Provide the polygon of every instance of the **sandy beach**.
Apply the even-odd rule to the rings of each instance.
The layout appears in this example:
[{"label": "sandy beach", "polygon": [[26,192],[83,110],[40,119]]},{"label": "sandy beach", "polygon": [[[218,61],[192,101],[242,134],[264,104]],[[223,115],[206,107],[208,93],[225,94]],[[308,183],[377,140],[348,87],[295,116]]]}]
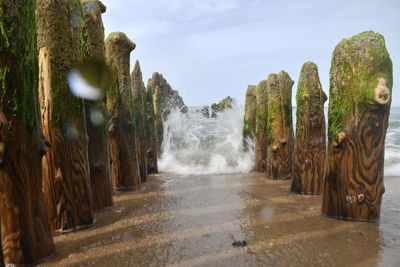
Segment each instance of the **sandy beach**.
[{"label": "sandy beach", "polygon": [[[54,237],[57,251],[55,256],[41,266],[199,266],[203,265],[220,266],[388,266],[400,266],[400,195],[396,189],[400,187],[400,177],[385,177],[386,193],[383,200],[381,221],[377,223],[350,222],[326,218],[320,214],[321,196],[311,196],[297,195],[289,192],[290,181],[273,181],[265,179],[263,173],[199,176],[177,176],[165,174],[150,177],[150,182],[139,192],[122,193],[115,196],[115,209],[97,213],[97,222],[95,226],[87,230]],[[233,242],[244,240],[248,243],[246,247],[232,247]]]}]

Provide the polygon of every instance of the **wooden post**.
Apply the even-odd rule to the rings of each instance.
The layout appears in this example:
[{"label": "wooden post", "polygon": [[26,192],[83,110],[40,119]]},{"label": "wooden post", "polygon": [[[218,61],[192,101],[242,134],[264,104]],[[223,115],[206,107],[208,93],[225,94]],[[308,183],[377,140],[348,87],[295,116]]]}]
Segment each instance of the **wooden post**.
[{"label": "wooden post", "polygon": [[163,123],[173,109],[177,108],[182,112],[187,112],[187,108],[184,103],[182,98],[179,95],[178,91],[172,89],[170,85],[163,76],[162,74],[155,72],[149,80],[147,86],[147,90],[152,93],[152,98],[154,110],[155,118],[155,131],[158,156],[162,153],[161,149],[163,138],[164,131],[163,130]]},{"label": "wooden post", "polygon": [[327,99],[326,94],[323,92],[319,77],[317,65],[312,62],[306,62],[303,66],[301,71],[298,85],[296,98],[297,106],[296,116],[297,118],[293,178],[291,187],[291,191],[300,194],[320,194],[322,189],[322,184],[325,166],[326,150],[325,122],[324,111],[324,103]]},{"label": "wooden post", "polygon": [[268,148],[268,144],[267,127],[266,127],[268,119],[268,102],[267,81],[262,79],[257,86],[255,91],[256,99],[256,128],[255,133],[256,137],[255,150],[256,156],[255,167],[255,171],[262,172],[266,172],[266,164]]},{"label": "wooden post", "polygon": [[147,143],[146,141],[147,165],[147,170],[149,174],[154,173],[158,173],[158,166],[157,157],[158,153],[156,140],[155,121],[155,116],[152,96],[152,92],[147,89],[145,93],[146,99],[145,104],[146,102],[146,137]]},{"label": "wooden post", "polygon": [[139,61],[136,61],[134,69],[132,73],[131,78],[132,86],[131,84],[133,98],[134,110],[134,114],[136,125],[136,144],[138,155],[138,159],[140,172],[141,182],[143,183],[147,181],[147,159],[146,128],[145,122],[146,98],[146,89],[143,81],[142,74]]},{"label": "wooden post", "polygon": [[379,219],[382,199],[384,188],[383,177],[385,140],[391,101],[393,77],[391,59],[386,49],[384,36],[370,31],[359,34],[349,39],[345,39],[337,45],[333,53],[330,75],[330,93],[328,133],[328,155],[327,174],[325,180],[322,213],[330,217],[352,220],[373,221]]},{"label": "wooden post", "polygon": [[111,89],[107,94],[107,108],[111,117],[109,126],[110,142],[111,170],[114,189],[119,190],[136,190],[140,185],[140,176],[139,167],[135,142],[135,128],[133,114],[133,100],[129,70],[130,68],[130,53],[135,49],[136,45],[131,41],[127,37],[123,32],[114,32],[109,35],[105,42],[107,63],[113,74],[113,84]]},{"label": "wooden post", "polygon": [[43,138],[39,115],[38,98],[38,62],[36,45],[35,0],[17,1],[0,0],[0,26],[1,30],[0,39],[0,210],[1,254],[0,265],[6,264],[12,266],[18,266],[35,264],[49,257],[55,251],[52,237],[46,214],[42,189],[42,170],[41,161],[50,143]]},{"label": "wooden post", "polygon": [[244,140],[249,137],[249,138],[254,139],[255,135],[256,115],[256,107],[257,109],[256,96],[255,92],[257,87],[253,85],[249,85],[246,91],[245,106],[244,122],[243,131],[243,136]]},{"label": "wooden post", "polygon": [[95,222],[93,212],[92,197],[90,183],[86,126],[83,100],[75,97],[71,93],[67,83],[68,72],[76,65],[81,63],[80,44],[82,13],[80,0],[37,0],[37,17],[39,60],[39,94],[42,120],[45,136],[52,145],[52,149],[48,152],[43,160],[43,176],[44,180],[43,187],[51,227],[53,231],[66,232],[77,230],[91,226]]},{"label": "wooden post", "polygon": [[268,105],[268,115],[267,128],[268,146],[266,166],[267,178],[278,180],[284,180],[291,179],[292,174],[293,154],[293,142],[292,109],[291,101],[293,81],[286,72],[282,71],[278,75],[274,74],[270,74],[267,81]]},{"label": "wooden post", "polygon": [[[88,149],[93,206],[94,211],[104,210],[113,206],[113,201],[108,140],[108,128],[106,104],[102,98],[98,100],[85,100],[85,110],[87,133],[89,138]],[[104,29],[101,16],[106,11],[106,7],[98,0],[81,0],[83,8],[83,28],[82,53],[84,64],[95,64],[101,67],[105,61],[104,33]]]}]

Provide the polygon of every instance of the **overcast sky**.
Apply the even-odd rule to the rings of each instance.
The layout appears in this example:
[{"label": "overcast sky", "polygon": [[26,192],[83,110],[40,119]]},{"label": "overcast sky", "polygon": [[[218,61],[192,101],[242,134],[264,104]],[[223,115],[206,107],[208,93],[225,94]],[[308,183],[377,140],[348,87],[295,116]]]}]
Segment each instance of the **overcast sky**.
[{"label": "overcast sky", "polygon": [[116,31],[123,31],[138,45],[131,57],[131,70],[136,59],[140,61],[145,81],[156,71],[162,73],[173,88],[178,90],[187,105],[198,106],[216,102],[229,95],[243,103],[247,85],[256,84],[270,73],[277,73],[282,70],[286,70],[294,81],[293,96],[297,87],[297,82],[302,64],[307,61],[313,61],[318,65],[321,81],[325,92],[329,92],[329,72],[331,57],[334,47],[343,39],[364,31],[372,30],[383,34],[394,65],[394,81],[392,106],[400,106],[400,87],[397,78],[400,72],[400,0],[314,0],[310,1],[232,0],[101,0],[108,8],[103,17],[106,34]]}]

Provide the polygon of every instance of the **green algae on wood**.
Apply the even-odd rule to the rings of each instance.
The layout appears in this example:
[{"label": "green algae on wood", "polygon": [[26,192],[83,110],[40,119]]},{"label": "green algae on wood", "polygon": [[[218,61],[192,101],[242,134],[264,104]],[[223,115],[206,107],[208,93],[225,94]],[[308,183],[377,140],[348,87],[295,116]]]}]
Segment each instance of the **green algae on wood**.
[{"label": "green algae on wood", "polygon": [[35,0],[0,0],[0,142],[0,207],[1,251],[0,266],[22,266],[36,264],[52,255],[55,251],[50,228],[47,217],[42,189],[42,157],[47,151],[49,144],[47,140],[43,138],[39,115],[38,96],[38,68],[35,14]]},{"label": "green algae on wood", "polygon": [[227,109],[231,109],[235,99],[229,96],[217,103],[213,103],[211,106],[211,116],[212,118],[216,118],[217,117],[217,113],[222,112],[222,111]]},{"label": "green algae on wood", "polygon": [[266,165],[267,178],[271,179],[282,180],[291,179],[292,174],[293,154],[294,147],[293,146],[294,139],[293,135],[292,116],[292,108],[291,101],[293,81],[286,72],[282,71],[278,74],[269,74],[267,81],[268,106],[267,135],[268,139],[267,143],[268,145]]},{"label": "green algae on wood", "polygon": [[256,123],[255,134],[256,138],[255,147],[256,158],[255,163],[255,171],[263,172],[266,171],[266,162],[268,151],[268,135],[267,131],[268,113],[268,100],[267,81],[262,79],[257,86],[255,91],[256,99]]},{"label": "green algae on wood", "polygon": [[143,81],[142,74],[139,61],[136,61],[131,77],[131,86],[133,98],[134,109],[134,113],[136,125],[135,129],[136,131],[136,145],[137,149],[140,172],[141,180],[143,183],[147,181],[147,143],[148,141],[146,137],[146,101],[145,97],[146,89]]},{"label": "green algae on wood", "polygon": [[301,71],[297,89],[296,100],[297,105],[296,114],[297,121],[296,126],[296,132],[293,177],[291,188],[292,192],[303,194],[320,194],[322,189],[322,185],[325,166],[326,150],[325,122],[324,113],[324,103],[327,99],[326,94],[322,91],[322,87],[320,82],[317,65],[312,62],[305,62]]},{"label": "green algae on wood", "polygon": [[[90,178],[94,211],[102,210],[113,206],[113,200],[111,179],[109,150],[108,137],[108,123],[107,119],[108,115],[104,98],[97,100],[85,100],[85,110],[87,133],[89,138],[88,147],[88,151],[90,171]],[[105,64],[104,25],[103,27],[102,14],[106,11],[106,7],[99,0],[81,0],[83,8],[83,27],[81,45],[81,54],[83,58],[83,64],[90,66],[88,71],[90,75],[95,76],[96,69],[103,68],[107,71]],[[107,90],[107,88],[98,88],[98,90]],[[104,79],[104,73],[100,79]]]},{"label": "green algae on wood", "polygon": [[105,40],[107,66],[111,69],[113,75],[113,79],[112,87],[107,94],[107,108],[110,115],[109,129],[110,141],[111,173],[112,173],[113,187],[117,190],[135,190],[140,186],[141,182],[135,139],[135,123],[133,97],[131,88],[130,65],[130,53],[135,49],[136,45],[122,32],[113,32]]},{"label": "green algae on wood", "polygon": [[157,159],[158,152],[156,140],[155,121],[155,115],[153,103],[153,96],[151,90],[146,89],[144,96],[145,99],[143,100],[144,108],[146,116],[145,118],[146,124],[145,122],[146,128],[146,139],[147,141],[146,146],[147,152],[146,150],[147,156],[147,171],[149,174],[154,173],[158,173],[158,163]]},{"label": "green algae on wood", "polygon": [[93,225],[94,219],[87,147],[87,136],[83,100],[75,97],[71,93],[67,83],[68,72],[82,62],[81,54],[82,16],[82,8],[79,0],[37,0],[36,16],[38,35],[39,65],[39,96],[41,108],[41,115],[45,136],[53,146],[46,155],[43,161],[43,176],[44,180],[43,187],[49,220],[53,231],[67,232],[84,228]]},{"label": "green algae on wood", "polygon": [[248,136],[250,138],[254,138],[255,133],[256,117],[256,110],[257,106],[256,97],[255,90],[256,92],[256,86],[252,85],[249,85],[246,91],[245,104],[244,116],[243,137],[245,140]]},{"label": "green algae on wood", "polygon": [[330,72],[330,99],[328,117],[328,155],[326,175],[323,192],[323,204],[322,213],[330,217],[352,220],[373,221],[379,219],[382,198],[384,191],[383,177],[385,140],[391,101],[393,78],[392,62],[386,47],[384,37],[380,34],[371,31],[362,33],[342,41],[334,49]]}]

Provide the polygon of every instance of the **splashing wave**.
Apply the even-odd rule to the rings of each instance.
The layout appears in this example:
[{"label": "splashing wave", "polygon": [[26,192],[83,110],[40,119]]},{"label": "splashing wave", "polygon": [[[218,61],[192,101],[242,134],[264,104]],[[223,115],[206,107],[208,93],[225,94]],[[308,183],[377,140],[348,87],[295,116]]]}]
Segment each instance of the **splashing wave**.
[{"label": "splashing wave", "polygon": [[248,144],[248,150],[244,151],[243,134],[242,136],[243,122],[243,111],[236,103],[233,108],[218,113],[218,118],[206,118],[201,113],[190,110],[187,114],[182,113],[178,110],[173,110],[164,122],[164,133],[162,147],[163,152],[159,162],[159,167],[160,171],[185,175],[194,174],[198,175],[209,174],[220,174],[243,173],[249,172],[253,169],[255,160],[254,143],[251,139],[245,140]]}]

